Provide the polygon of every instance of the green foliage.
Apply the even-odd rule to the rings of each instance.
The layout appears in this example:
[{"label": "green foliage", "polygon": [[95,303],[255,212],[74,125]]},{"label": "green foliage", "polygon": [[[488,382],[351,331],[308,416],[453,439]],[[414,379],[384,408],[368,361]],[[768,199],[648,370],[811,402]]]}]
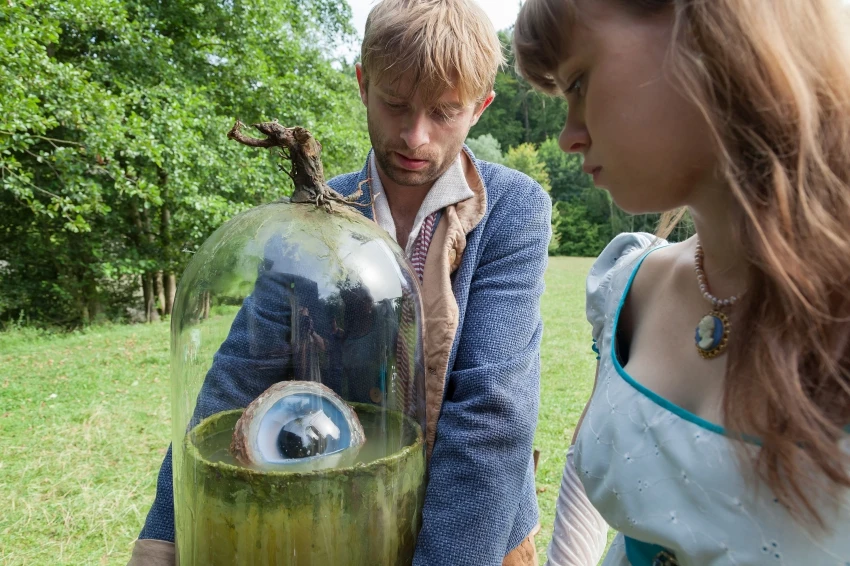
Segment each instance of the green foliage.
[{"label": "green foliage", "polygon": [[604,236],[600,225],[591,221],[586,207],[578,201],[557,201],[553,203],[552,218],[552,226],[553,234],[549,249],[550,255],[562,255],[578,257],[595,257],[603,250],[607,241]]},{"label": "green foliage", "polygon": [[330,176],[360,167],[369,145],[363,112],[352,73],[338,72],[329,53],[333,46],[353,39],[349,4],[326,0],[169,0],[63,0],[24,0],[0,6],[0,240],[0,320],[24,318],[41,323],[73,326],[102,318],[121,317],[123,306],[154,273],[180,273],[189,256],[214,229],[239,211],[283,196],[291,190],[289,178],[277,171],[278,158],[267,152],[249,150],[224,138],[236,118],[253,121],[275,118],[309,128],[325,146],[326,173]]},{"label": "green foliage", "polygon": [[536,181],[548,192],[551,188],[548,172],[535,147],[531,144],[527,143],[511,148],[507,153],[504,159],[504,164],[508,167],[524,173]]},{"label": "green foliage", "polygon": [[[0,326],[29,324],[66,327],[126,317],[126,307],[145,305],[145,315],[153,319],[156,295],[166,296],[156,283],[181,274],[188,259],[213,230],[240,211],[288,194],[292,183],[276,169],[280,159],[269,152],[248,149],[224,138],[237,117],[251,122],[276,118],[284,124],[306,126],[322,143],[327,177],[359,168],[370,144],[352,70],[341,71],[332,54],[340,44],[354,41],[349,4],[332,0],[89,0],[20,0],[0,5]],[[577,156],[561,153],[555,140],[567,113],[566,101],[537,94],[514,70],[512,53],[507,53],[508,63],[496,78],[496,99],[470,133],[468,142],[477,156],[492,162],[508,162],[550,189],[553,201],[566,203],[555,214],[556,253],[588,253],[621,230],[653,229],[658,216],[631,217],[615,209],[606,192],[594,189]],[[594,231],[575,221],[582,218],[581,204]],[[680,238],[689,233],[687,224],[671,237]],[[509,46],[509,33],[500,33],[501,41]],[[168,314],[168,305],[159,303],[161,314]]]},{"label": "green foliage", "polygon": [[598,191],[593,185],[592,178],[582,171],[582,157],[576,153],[566,153],[561,150],[556,137],[549,137],[538,147],[538,154],[549,174],[550,182],[552,187],[551,194],[554,201],[565,201],[583,197],[589,190]]},{"label": "green foliage", "polygon": [[501,150],[501,146],[498,140],[490,134],[484,134],[476,138],[468,138],[465,143],[472,151],[476,158],[495,163],[503,163],[504,157]]},{"label": "green foliage", "polygon": [[509,31],[503,31],[498,34],[504,47],[507,63],[497,75],[494,87],[497,96],[470,132],[470,137],[477,137],[483,134],[492,134],[501,144],[501,148],[509,148],[524,143],[540,144],[548,138],[557,135],[564,123],[567,113],[567,104],[565,100],[540,94],[515,71],[515,59],[510,48],[511,36]]}]

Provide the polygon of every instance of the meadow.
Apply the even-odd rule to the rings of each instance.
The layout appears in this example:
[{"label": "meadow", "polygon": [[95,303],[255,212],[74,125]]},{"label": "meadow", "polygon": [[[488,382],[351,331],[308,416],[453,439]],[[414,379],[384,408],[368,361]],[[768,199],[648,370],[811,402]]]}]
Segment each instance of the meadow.
[{"label": "meadow", "polygon": [[[50,334],[24,328],[0,333],[0,565],[125,565],[154,496],[156,477],[170,437],[169,325],[162,322],[146,325],[104,326],[69,334]],[[590,328],[584,313],[584,279],[592,263],[590,259],[551,257],[542,309],[545,327],[541,356],[542,366],[541,409],[535,444],[540,453],[537,482],[542,529],[536,540],[542,565],[551,534],[555,503],[566,451],[576,423],[592,389],[595,357],[591,351]]]}]

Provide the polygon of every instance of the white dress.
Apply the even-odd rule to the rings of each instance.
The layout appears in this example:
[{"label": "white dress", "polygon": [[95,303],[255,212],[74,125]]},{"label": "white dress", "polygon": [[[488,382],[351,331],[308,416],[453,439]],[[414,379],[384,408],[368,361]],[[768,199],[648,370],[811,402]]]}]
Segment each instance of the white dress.
[{"label": "white dress", "polygon": [[[738,442],[727,437],[722,426],[708,422],[651,392],[630,377],[615,357],[612,337],[616,330],[618,314],[641,262],[658,245],[666,244],[650,234],[622,234],[613,240],[597,259],[587,279],[587,313],[600,359],[597,385],[575,442],[575,468],[591,503],[618,534],[604,561],[604,566],[638,566],[677,563],[683,566],[731,565],[850,566],[850,492],[818,506],[832,531],[818,536],[800,527],[763,482],[748,480],[734,452]],[[850,442],[846,438],[841,449],[850,452]],[[675,556],[675,562],[665,561],[666,556]],[[758,451],[756,443],[746,447]]]}]

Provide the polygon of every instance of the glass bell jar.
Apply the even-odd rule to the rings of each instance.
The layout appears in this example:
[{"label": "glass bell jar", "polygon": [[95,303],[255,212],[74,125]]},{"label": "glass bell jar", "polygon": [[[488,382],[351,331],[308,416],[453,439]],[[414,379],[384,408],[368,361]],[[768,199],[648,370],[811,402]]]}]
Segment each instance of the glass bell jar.
[{"label": "glass bell jar", "polygon": [[265,140],[243,136],[238,123],[228,136],[249,146],[282,148],[292,163],[290,174],[296,186],[292,198],[246,210],[219,228],[196,252],[179,282],[172,318],[172,432],[176,538],[180,566],[251,565],[346,566],[410,564],[420,523],[425,481],[424,421],[425,417],[421,308],[417,276],[396,243],[375,223],[364,217],[324,183],[318,143],[302,128],[284,128],[275,122],[255,125],[269,137]]}]

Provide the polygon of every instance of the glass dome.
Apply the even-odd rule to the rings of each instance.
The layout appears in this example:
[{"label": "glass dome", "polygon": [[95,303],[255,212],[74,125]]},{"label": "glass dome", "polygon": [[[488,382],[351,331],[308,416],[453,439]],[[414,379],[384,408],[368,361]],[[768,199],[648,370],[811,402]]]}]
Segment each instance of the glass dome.
[{"label": "glass dome", "polygon": [[321,565],[410,564],[421,519],[425,470],[421,304],[416,276],[397,244],[376,224],[342,204],[329,208],[281,201],[243,212],[216,231],[195,254],[179,283],[172,321],[172,375],[173,463],[177,548],[181,565]]}]

